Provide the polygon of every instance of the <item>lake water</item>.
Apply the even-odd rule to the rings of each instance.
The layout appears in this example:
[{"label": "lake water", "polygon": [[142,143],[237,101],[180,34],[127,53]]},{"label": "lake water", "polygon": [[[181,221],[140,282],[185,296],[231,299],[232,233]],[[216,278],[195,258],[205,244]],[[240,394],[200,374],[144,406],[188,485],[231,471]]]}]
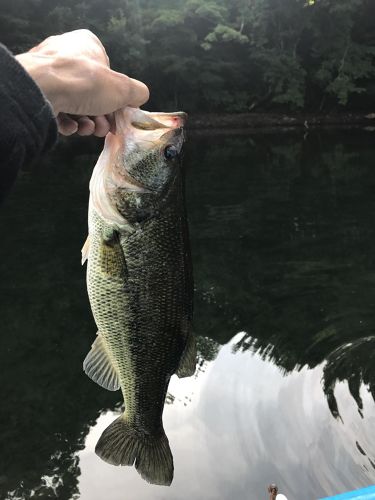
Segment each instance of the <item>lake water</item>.
[{"label": "lake water", "polygon": [[20,176],[18,183],[0,211],[0,316],[1,320],[0,355],[0,499],[165,500],[268,500],[267,485],[274,481],[289,500],[310,500],[375,483],[375,132],[352,130],[249,134],[190,134],[185,149],[188,206],[195,277],[195,331],[198,336],[199,360],[196,376],[184,380],[172,379],[164,412],[164,425],[174,455],[175,475],[171,488],[149,485],[132,468],[107,465],[93,451],[100,433],[120,412],[121,396],[101,389],[82,372],[82,362],[94,339],[96,331],[87,297],[84,270],[80,264],[80,249],[86,237],[88,182],[98,153],[86,154],[78,142],[74,152],[63,145],[36,167]]}]

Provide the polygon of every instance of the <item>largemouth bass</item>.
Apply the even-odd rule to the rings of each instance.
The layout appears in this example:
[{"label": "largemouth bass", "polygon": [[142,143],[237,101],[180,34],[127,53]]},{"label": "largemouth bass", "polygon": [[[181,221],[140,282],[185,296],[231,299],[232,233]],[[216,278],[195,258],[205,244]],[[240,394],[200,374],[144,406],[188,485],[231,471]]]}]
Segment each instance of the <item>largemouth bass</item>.
[{"label": "largemouth bass", "polygon": [[104,431],[97,444],[95,452],[105,461],[115,465],[134,465],[143,478],[154,484],[169,485],[173,478],[173,459],[162,421],[163,408],[170,377],[175,373],[180,377],[194,375],[196,360],[196,349],[192,329],[192,276],[187,224],[184,200],[184,177],[181,169],[180,156],[183,143],[183,125],[186,117],[185,113],[148,113],[132,107],[116,113],[116,134],[108,133],[103,151],[94,169],[90,183],[89,222],[89,235],[82,251],[83,261],[87,260],[87,286],[91,307],[98,330],[98,335],[84,362],[84,370],[89,377],[103,387],[110,390],[122,389],[126,411]]}]

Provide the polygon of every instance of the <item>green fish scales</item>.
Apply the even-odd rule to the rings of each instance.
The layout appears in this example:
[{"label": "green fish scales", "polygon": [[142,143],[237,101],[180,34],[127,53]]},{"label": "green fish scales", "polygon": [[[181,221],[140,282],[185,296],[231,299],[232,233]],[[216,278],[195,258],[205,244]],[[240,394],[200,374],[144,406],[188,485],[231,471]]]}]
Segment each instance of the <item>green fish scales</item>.
[{"label": "green fish scales", "polygon": [[[89,216],[89,240],[87,284],[91,307],[98,330],[98,337],[84,363],[85,372],[103,387],[112,390],[121,388],[125,405],[125,413],[105,430],[96,447],[96,452],[105,460],[116,465],[134,465],[145,479],[156,484],[170,484],[173,477],[173,460],[162,422],[164,403],[170,377],[175,373],[181,376],[193,375],[195,368],[195,344],[191,329],[193,286],[187,222],[184,199],[184,180],[180,165],[174,165],[173,179],[158,194],[118,189],[111,193],[110,200],[119,213],[131,214],[129,226],[124,229],[108,223],[90,203]],[[130,208],[138,205],[139,221],[137,221],[137,210],[131,212]]]}]

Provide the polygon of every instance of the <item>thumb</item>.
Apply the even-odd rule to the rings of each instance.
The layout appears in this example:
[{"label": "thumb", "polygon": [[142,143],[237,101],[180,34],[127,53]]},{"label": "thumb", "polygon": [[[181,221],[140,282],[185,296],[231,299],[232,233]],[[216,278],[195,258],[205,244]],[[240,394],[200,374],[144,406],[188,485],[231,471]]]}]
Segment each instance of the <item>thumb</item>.
[{"label": "thumb", "polygon": [[147,86],[140,81],[131,78],[121,73],[116,72],[108,68],[112,84],[111,90],[114,102],[114,110],[122,108],[126,106],[139,107],[149,100],[149,91]]}]

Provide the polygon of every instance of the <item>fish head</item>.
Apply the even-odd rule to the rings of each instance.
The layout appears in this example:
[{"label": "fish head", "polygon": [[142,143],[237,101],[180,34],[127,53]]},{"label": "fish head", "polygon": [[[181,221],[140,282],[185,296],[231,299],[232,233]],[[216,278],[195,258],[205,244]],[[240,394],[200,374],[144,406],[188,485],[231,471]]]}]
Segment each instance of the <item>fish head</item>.
[{"label": "fish head", "polygon": [[150,213],[166,200],[181,172],[179,166],[184,137],[183,127],[187,117],[184,112],[168,113],[155,113],[143,111],[137,108],[128,107],[115,112],[116,129],[115,133],[107,133],[104,148],[94,169],[90,182],[90,202],[92,207],[107,224],[119,227],[126,226],[127,221],[139,220],[145,214]]},{"label": "fish head", "polygon": [[114,164],[118,175],[122,176],[136,188],[157,194],[165,191],[175,176],[179,174],[179,166],[184,137],[183,127],[187,116],[184,112],[166,113],[155,113],[143,111],[137,108],[128,107],[115,113],[116,127],[116,141],[117,154]]}]

